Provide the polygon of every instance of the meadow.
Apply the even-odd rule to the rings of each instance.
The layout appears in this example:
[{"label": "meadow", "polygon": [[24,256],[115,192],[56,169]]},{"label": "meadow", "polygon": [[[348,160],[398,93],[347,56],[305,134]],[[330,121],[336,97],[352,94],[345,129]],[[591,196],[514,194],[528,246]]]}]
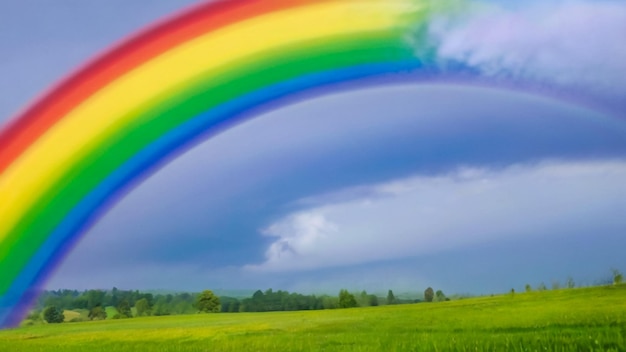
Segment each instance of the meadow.
[{"label": "meadow", "polygon": [[59,352],[82,351],[101,352],[128,351],[394,351],[626,351],[626,285],[544,291],[471,298],[442,302],[330,310],[264,313],[238,313],[200,314],[181,316],[152,317],[73,323],[33,325],[0,332],[0,351],[23,352],[55,351]]}]

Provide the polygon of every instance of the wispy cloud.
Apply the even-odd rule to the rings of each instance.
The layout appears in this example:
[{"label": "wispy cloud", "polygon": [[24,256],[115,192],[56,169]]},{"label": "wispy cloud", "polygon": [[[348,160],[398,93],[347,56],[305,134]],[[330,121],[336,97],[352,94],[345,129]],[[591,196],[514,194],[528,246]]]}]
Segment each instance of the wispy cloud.
[{"label": "wispy cloud", "polygon": [[430,253],[490,241],[498,241],[522,237],[560,235],[571,233],[600,231],[606,227],[625,227],[626,221],[622,215],[626,207],[626,161],[562,162],[555,161],[529,165],[515,165],[504,169],[462,168],[452,173],[433,176],[417,176],[369,186],[369,192],[363,193],[363,185],[357,191],[365,196],[357,197],[346,189],[340,193],[351,195],[348,200],[338,201],[336,196],[330,195],[328,204],[318,199],[319,204],[286,216],[278,220],[262,232],[274,240],[266,252],[266,262],[246,268],[258,271],[289,271],[358,264]]},{"label": "wispy cloud", "polygon": [[452,14],[445,12],[431,21],[428,32],[436,48],[436,54],[441,63],[452,62],[460,63],[478,71],[482,75],[492,78],[523,81],[542,86],[552,86],[556,88],[565,88],[614,99],[626,99],[626,47],[623,43],[626,30],[626,3],[615,1],[536,1],[504,3],[473,1],[464,7],[463,13]]},{"label": "wispy cloud", "polygon": [[326,219],[322,214],[314,212],[304,212],[291,215],[288,219],[272,225],[264,232],[267,236],[280,238],[271,244],[267,251],[267,257],[269,261],[279,261],[288,260],[299,256],[313,254],[309,249],[314,248],[316,243],[327,240],[331,236],[337,232],[337,227]]}]

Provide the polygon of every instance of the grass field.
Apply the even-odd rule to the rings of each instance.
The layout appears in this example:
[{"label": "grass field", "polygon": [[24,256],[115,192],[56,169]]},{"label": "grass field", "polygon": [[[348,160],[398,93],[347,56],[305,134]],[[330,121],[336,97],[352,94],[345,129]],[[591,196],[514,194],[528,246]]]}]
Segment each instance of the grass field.
[{"label": "grass field", "polygon": [[55,351],[59,352],[74,351],[106,352],[121,351],[406,351],[626,351],[626,285],[573,289],[475,298],[446,302],[319,311],[295,312],[219,314],[137,318],[131,319],[29,326],[0,332],[0,351],[22,352]]}]

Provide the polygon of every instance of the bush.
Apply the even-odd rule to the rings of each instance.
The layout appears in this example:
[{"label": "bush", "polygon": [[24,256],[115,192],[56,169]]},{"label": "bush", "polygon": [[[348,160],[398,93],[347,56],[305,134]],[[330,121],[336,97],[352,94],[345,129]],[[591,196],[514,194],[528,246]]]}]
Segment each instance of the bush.
[{"label": "bush", "polygon": [[33,322],[41,321],[42,319],[41,312],[37,310],[33,310],[27,315],[26,319],[30,320]]},{"label": "bush", "polygon": [[58,308],[54,306],[50,306],[45,309],[43,313],[43,317],[46,322],[51,323],[61,323],[64,321],[65,317],[62,311]]},{"label": "bush", "polygon": [[107,314],[105,309],[104,308],[100,306],[95,306],[97,307],[92,308],[89,313],[88,316],[90,320],[104,320],[107,318]]}]

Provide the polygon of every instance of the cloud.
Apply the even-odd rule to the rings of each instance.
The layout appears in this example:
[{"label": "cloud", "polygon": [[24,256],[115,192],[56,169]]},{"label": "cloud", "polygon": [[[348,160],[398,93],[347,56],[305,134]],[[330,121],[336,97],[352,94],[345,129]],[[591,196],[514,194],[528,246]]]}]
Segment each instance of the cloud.
[{"label": "cloud", "polygon": [[[481,243],[521,238],[557,236],[624,229],[626,224],[623,214],[626,209],[626,161],[588,161],[570,162],[547,161],[537,164],[514,165],[503,169],[475,168],[460,168],[450,173],[431,176],[416,176],[368,186],[358,186],[356,194],[345,189],[338,193],[351,196],[339,202],[336,195],[328,195],[329,202],[325,203],[323,198],[317,199],[318,204],[288,215],[274,222],[261,233],[273,240],[267,249],[265,262],[247,266],[247,270],[276,272],[317,269],[328,267],[360,264],[432,253]],[[364,194],[360,198],[353,195]]]},{"label": "cloud", "polygon": [[551,1],[498,4],[493,2],[473,1],[459,14],[435,16],[428,28],[431,42],[435,43],[438,59],[442,64],[450,62],[460,63],[478,71],[482,75],[492,78],[528,82],[541,86],[547,85],[559,88],[566,88],[620,100],[626,98],[626,48],[623,44],[626,27],[626,4],[622,2],[602,1]]},{"label": "cloud", "polygon": [[302,213],[294,214],[284,221],[271,225],[264,233],[269,236],[274,237],[279,237],[279,240],[273,243],[267,251],[267,255],[268,259],[278,261],[296,257],[300,255],[305,255],[309,254],[308,249],[313,247],[317,242],[326,240],[330,236],[337,232],[337,227],[325,219],[324,215],[313,212]]}]

